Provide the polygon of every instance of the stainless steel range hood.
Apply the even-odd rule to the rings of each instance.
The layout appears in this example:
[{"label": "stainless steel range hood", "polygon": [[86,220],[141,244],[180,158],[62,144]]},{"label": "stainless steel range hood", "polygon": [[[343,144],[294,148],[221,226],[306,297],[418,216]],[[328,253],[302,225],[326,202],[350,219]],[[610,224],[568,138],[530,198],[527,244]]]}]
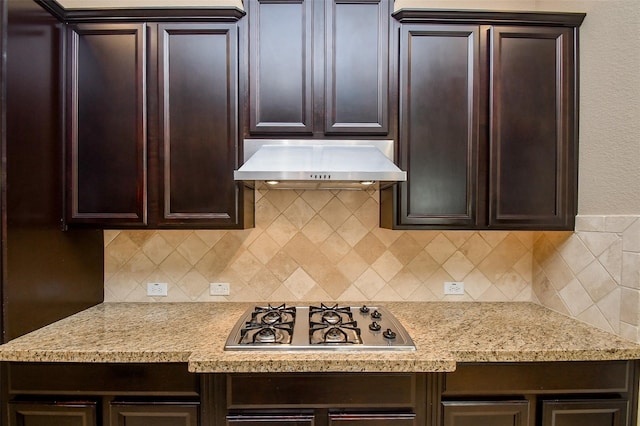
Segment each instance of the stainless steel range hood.
[{"label": "stainless steel range hood", "polygon": [[245,139],[244,144],[244,164],[234,172],[234,180],[247,182],[250,186],[263,184],[274,189],[364,189],[374,187],[384,187],[399,181],[406,181],[406,173],[398,168],[393,161],[393,140],[301,140]]}]

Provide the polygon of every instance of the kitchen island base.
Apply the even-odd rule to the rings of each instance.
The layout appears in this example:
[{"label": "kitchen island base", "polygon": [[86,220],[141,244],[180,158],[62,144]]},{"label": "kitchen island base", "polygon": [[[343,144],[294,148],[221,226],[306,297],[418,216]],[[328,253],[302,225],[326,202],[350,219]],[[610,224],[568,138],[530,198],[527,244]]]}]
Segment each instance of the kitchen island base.
[{"label": "kitchen island base", "polygon": [[637,422],[638,384],[638,361],[572,361],[568,362],[464,363],[451,373],[232,373],[194,374],[188,372],[186,363],[113,364],[105,363],[4,363],[7,376],[3,407],[3,421],[10,426],[66,425],[75,426],[133,426],[140,425],[185,426],[267,426],[271,425],[346,426],[461,426],[474,425],[543,426],[635,426]]}]

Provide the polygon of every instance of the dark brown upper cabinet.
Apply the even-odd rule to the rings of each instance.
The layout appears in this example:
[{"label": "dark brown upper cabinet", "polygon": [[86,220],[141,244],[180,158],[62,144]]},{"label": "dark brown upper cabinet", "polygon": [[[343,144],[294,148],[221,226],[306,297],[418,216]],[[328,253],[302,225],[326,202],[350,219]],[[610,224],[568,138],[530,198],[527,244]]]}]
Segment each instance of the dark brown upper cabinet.
[{"label": "dark brown upper cabinet", "polygon": [[298,0],[279,1],[269,0],[250,0],[245,3],[249,28],[248,59],[249,68],[246,92],[247,117],[244,136],[269,135],[301,135],[322,137],[328,135],[388,135],[390,131],[389,119],[390,115],[389,50],[390,0],[330,0],[326,1]]},{"label": "dark brown upper cabinet", "polygon": [[381,192],[381,226],[394,229],[573,229],[576,211],[577,187],[577,33],[584,14],[552,14],[465,12],[443,12],[404,10],[395,14],[399,21],[399,167],[408,171],[408,181]]},{"label": "dark brown upper cabinet", "polygon": [[236,22],[160,23],[97,23],[75,24],[69,26],[68,98],[67,213],[67,224],[109,227],[181,227],[240,228],[253,225],[253,191],[246,191],[232,179],[238,160],[238,32]]}]

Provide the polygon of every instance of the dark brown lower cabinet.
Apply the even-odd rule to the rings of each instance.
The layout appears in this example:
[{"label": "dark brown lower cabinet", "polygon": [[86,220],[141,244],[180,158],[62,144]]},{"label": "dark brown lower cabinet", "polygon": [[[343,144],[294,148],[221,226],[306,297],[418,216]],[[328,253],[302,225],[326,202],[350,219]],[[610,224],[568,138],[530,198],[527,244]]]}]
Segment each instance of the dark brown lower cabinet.
[{"label": "dark brown lower cabinet", "polygon": [[443,417],[443,426],[527,426],[529,423],[529,405],[528,401],[446,401],[442,403]]},{"label": "dark brown lower cabinet", "polygon": [[96,401],[66,401],[62,402],[54,401],[28,401],[23,402],[9,402],[9,426],[97,426]]},{"label": "dark brown lower cabinet", "polygon": [[628,401],[620,400],[556,400],[552,401],[544,401],[542,405],[542,426],[620,426],[628,424],[626,420],[629,406]]},{"label": "dark brown lower cabinet", "polygon": [[156,403],[156,404],[141,402],[114,402],[110,404],[110,426],[199,426],[199,404],[195,402],[191,403]]},{"label": "dark brown lower cabinet", "polygon": [[329,425],[332,426],[410,426],[415,426],[415,421],[416,415],[412,413],[393,413],[389,414],[329,414]]},{"label": "dark brown lower cabinet", "polygon": [[313,415],[236,415],[227,417],[227,425],[256,426],[282,425],[283,424],[287,426],[314,426],[314,419]]}]

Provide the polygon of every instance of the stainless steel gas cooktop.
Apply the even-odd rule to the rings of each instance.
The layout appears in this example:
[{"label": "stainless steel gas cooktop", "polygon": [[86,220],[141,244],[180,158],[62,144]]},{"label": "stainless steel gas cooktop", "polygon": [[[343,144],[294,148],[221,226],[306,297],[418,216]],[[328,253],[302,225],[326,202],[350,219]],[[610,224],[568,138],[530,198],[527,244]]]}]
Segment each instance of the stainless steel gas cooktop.
[{"label": "stainless steel gas cooktop", "polygon": [[383,306],[360,306],[356,307],[320,304],[320,306],[288,306],[283,304],[276,306],[260,306],[246,311],[233,328],[225,344],[225,350],[400,350],[411,351],[416,349],[413,341],[399,321]]}]

